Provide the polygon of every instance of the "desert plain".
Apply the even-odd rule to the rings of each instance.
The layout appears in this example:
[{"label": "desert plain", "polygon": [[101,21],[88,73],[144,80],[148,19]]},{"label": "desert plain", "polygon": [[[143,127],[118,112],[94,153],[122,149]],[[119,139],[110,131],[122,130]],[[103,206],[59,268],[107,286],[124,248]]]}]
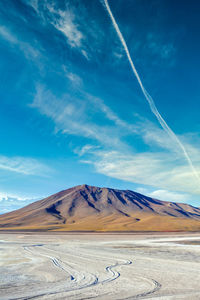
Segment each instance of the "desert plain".
[{"label": "desert plain", "polygon": [[194,233],[123,233],[106,233],[55,233],[5,232],[0,234],[0,300],[29,299],[120,299],[200,299],[200,233]]}]

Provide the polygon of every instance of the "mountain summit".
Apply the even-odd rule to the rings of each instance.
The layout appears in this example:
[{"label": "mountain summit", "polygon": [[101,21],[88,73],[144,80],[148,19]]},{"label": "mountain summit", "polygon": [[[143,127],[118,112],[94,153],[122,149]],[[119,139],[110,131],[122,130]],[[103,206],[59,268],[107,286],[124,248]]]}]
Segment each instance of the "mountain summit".
[{"label": "mountain summit", "polygon": [[10,229],[23,230],[38,230],[81,231],[195,231],[200,230],[200,209],[187,204],[162,201],[148,197],[130,190],[122,190],[89,186],[84,184],[70,188],[28,205],[20,209],[6,214],[0,215],[0,230]]}]

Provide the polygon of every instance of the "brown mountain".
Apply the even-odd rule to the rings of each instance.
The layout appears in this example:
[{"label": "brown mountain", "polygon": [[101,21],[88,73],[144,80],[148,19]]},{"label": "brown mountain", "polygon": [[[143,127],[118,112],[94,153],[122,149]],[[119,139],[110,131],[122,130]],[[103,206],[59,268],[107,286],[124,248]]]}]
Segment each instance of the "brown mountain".
[{"label": "brown mountain", "polygon": [[25,207],[12,212],[0,215],[0,230],[17,229],[17,230],[30,229],[61,230],[70,231],[196,231],[200,230],[200,209],[187,204],[167,202],[151,198],[129,190],[120,190],[108,188],[102,188],[85,185],[81,185],[60,192],[44,199],[33,203]]}]

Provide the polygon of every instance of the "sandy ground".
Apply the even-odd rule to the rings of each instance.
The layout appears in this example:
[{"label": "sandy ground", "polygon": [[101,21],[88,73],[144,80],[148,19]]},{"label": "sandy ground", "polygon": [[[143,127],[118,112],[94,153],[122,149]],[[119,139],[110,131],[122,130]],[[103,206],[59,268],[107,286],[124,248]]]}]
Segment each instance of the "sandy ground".
[{"label": "sandy ground", "polygon": [[94,299],[165,299],[200,299],[200,234],[159,234],[144,235],[130,234],[126,235],[118,234],[111,235],[107,234],[58,234],[2,233],[0,237],[0,299]]}]

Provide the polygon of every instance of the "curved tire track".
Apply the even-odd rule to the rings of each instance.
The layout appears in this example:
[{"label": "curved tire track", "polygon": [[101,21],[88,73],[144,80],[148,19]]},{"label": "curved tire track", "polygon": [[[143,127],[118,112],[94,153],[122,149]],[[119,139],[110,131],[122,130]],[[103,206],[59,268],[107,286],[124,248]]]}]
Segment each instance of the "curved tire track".
[{"label": "curved tire track", "polygon": [[[58,268],[64,272],[69,276],[71,280],[66,280],[66,286],[63,285],[63,289],[56,290],[42,293],[35,295],[22,298],[23,297],[17,298],[12,298],[12,300],[23,299],[34,299],[34,298],[47,296],[79,290],[100,284],[106,284],[115,280],[120,277],[120,273],[115,269],[118,267],[132,264],[131,260],[118,259],[124,262],[122,263],[116,263],[112,265],[106,266],[105,271],[110,274],[109,278],[100,281],[98,277],[95,274],[78,271],[67,263],[63,261],[59,258],[46,254],[36,252],[29,248],[37,247],[37,249],[41,247],[46,250],[56,252],[54,249],[50,249],[43,244],[35,245],[23,246],[24,250],[30,252],[32,256],[39,255],[48,258],[56,268]],[[141,293],[125,299],[137,299],[145,297],[154,293],[161,288],[161,284],[153,279],[142,277],[136,275],[136,277],[143,281],[147,281],[149,283],[154,285],[154,288],[146,292]],[[112,258],[110,257],[106,257],[95,255],[90,254],[81,252],[81,256],[79,251],[76,255],[73,248],[71,253],[68,248],[67,256],[68,255],[88,260],[94,259],[105,259],[107,260]]]},{"label": "curved tire track", "polygon": [[[136,277],[141,280],[149,283],[154,286],[153,289],[149,290],[149,291],[137,294],[127,298],[125,299],[138,299],[142,297],[145,297],[154,293],[158,291],[162,286],[161,284],[154,279],[143,277],[137,275],[134,277]],[[112,275],[112,277],[98,282],[98,284],[104,284],[112,281],[117,279],[120,275],[121,274],[117,271],[113,270],[115,268],[119,266],[129,265],[132,264],[132,261],[128,260],[121,259],[117,259],[122,261],[125,263],[116,263],[115,265],[111,265],[106,267],[105,270]],[[82,250],[82,255],[78,254],[76,255],[74,251],[72,252],[74,253],[68,252],[68,256],[70,253],[70,256],[79,256],[79,258],[81,257],[84,259],[88,259],[85,257],[94,257],[94,259],[97,259],[98,258],[102,260],[103,259],[111,259],[110,257],[106,257],[94,255],[88,253],[84,253],[85,256],[83,256],[83,252]],[[44,248],[48,249],[48,250],[56,252],[54,249],[50,249],[47,247]]]}]

